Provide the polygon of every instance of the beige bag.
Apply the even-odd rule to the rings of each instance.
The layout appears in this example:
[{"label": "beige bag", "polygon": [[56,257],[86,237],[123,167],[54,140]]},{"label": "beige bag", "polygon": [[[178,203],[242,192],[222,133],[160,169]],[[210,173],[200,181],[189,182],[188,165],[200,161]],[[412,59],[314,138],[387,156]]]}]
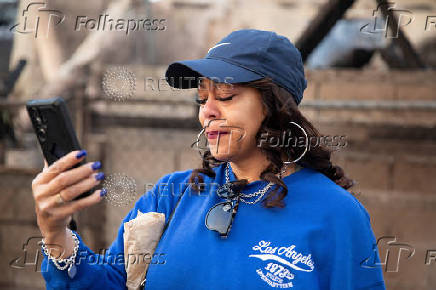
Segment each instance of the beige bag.
[{"label": "beige bag", "polygon": [[124,223],[124,232],[123,236],[124,240],[124,249],[125,267],[127,275],[126,287],[130,290],[135,289],[140,289],[141,283],[145,278],[146,273],[152,258],[153,254],[162,234],[165,222],[165,214],[155,212],[141,213],[138,209],[138,214],[136,218]]}]

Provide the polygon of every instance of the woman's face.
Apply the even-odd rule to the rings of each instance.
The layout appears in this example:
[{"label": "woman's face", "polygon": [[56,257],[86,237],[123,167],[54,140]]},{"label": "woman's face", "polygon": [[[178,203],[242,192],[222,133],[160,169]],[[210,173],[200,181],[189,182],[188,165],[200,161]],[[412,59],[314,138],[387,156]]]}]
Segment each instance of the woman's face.
[{"label": "woman's face", "polygon": [[240,159],[250,157],[256,150],[260,150],[256,143],[255,136],[259,129],[262,122],[266,115],[266,110],[262,102],[260,93],[257,89],[244,87],[225,83],[217,83],[205,78],[198,86],[198,98],[197,102],[200,104],[199,115],[200,124],[205,128],[205,135],[208,141],[208,146],[213,156],[220,161],[236,161]]}]

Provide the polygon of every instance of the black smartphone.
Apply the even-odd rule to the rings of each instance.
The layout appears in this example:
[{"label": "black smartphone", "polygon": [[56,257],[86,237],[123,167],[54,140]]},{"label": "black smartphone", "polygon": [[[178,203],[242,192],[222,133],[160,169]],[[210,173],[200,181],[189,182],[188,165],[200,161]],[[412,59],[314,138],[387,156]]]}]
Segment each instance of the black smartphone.
[{"label": "black smartphone", "polygon": [[[45,159],[49,165],[50,165],[63,156],[74,150],[81,150],[81,147],[79,143],[64,99],[60,97],[55,97],[55,98],[31,100],[27,101],[26,108],[30,118]],[[92,194],[97,188],[95,187],[74,199],[76,200]],[[86,163],[85,159],[73,167],[74,168],[78,167]]]}]

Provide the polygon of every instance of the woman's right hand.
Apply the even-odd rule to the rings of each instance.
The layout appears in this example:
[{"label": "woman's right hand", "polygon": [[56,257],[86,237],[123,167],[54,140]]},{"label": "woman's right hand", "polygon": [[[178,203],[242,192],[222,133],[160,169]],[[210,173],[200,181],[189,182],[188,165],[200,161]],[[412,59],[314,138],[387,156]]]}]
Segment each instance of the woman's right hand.
[{"label": "woman's right hand", "polygon": [[106,191],[104,190],[97,190],[92,194],[86,197],[76,200],[72,200],[100,183],[104,176],[102,172],[98,173],[97,171],[101,166],[100,162],[90,162],[82,165],[76,168],[71,168],[76,164],[83,160],[86,155],[86,151],[72,151],[49,166],[44,159],[45,165],[43,171],[38,174],[32,182],[32,188],[38,225],[46,244],[51,244],[60,246],[62,250],[59,257],[68,257],[72,252],[74,246],[71,238],[67,233],[67,226],[70,216],[74,213],[97,203],[101,201]]}]

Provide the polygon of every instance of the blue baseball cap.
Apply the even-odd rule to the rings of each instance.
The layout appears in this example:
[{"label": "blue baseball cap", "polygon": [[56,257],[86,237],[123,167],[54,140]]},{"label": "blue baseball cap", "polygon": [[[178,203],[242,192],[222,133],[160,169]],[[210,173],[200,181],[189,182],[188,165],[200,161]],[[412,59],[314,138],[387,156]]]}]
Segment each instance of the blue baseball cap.
[{"label": "blue baseball cap", "polygon": [[165,74],[166,79],[170,86],[183,89],[192,88],[196,88],[197,84],[196,80],[201,77],[206,77],[218,82],[233,83],[249,82],[267,77],[271,78],[273,82],[282,87],[292,94],[297,104],[300,103],[303,97],[303,92],[307,86],[307,82],[304,75],[304,68],[300,52],[286,37],[278,35],[275,32],[249,29],[234,31],[208,50],[207,54],[203,59],[178,61],[170,64]]}]

